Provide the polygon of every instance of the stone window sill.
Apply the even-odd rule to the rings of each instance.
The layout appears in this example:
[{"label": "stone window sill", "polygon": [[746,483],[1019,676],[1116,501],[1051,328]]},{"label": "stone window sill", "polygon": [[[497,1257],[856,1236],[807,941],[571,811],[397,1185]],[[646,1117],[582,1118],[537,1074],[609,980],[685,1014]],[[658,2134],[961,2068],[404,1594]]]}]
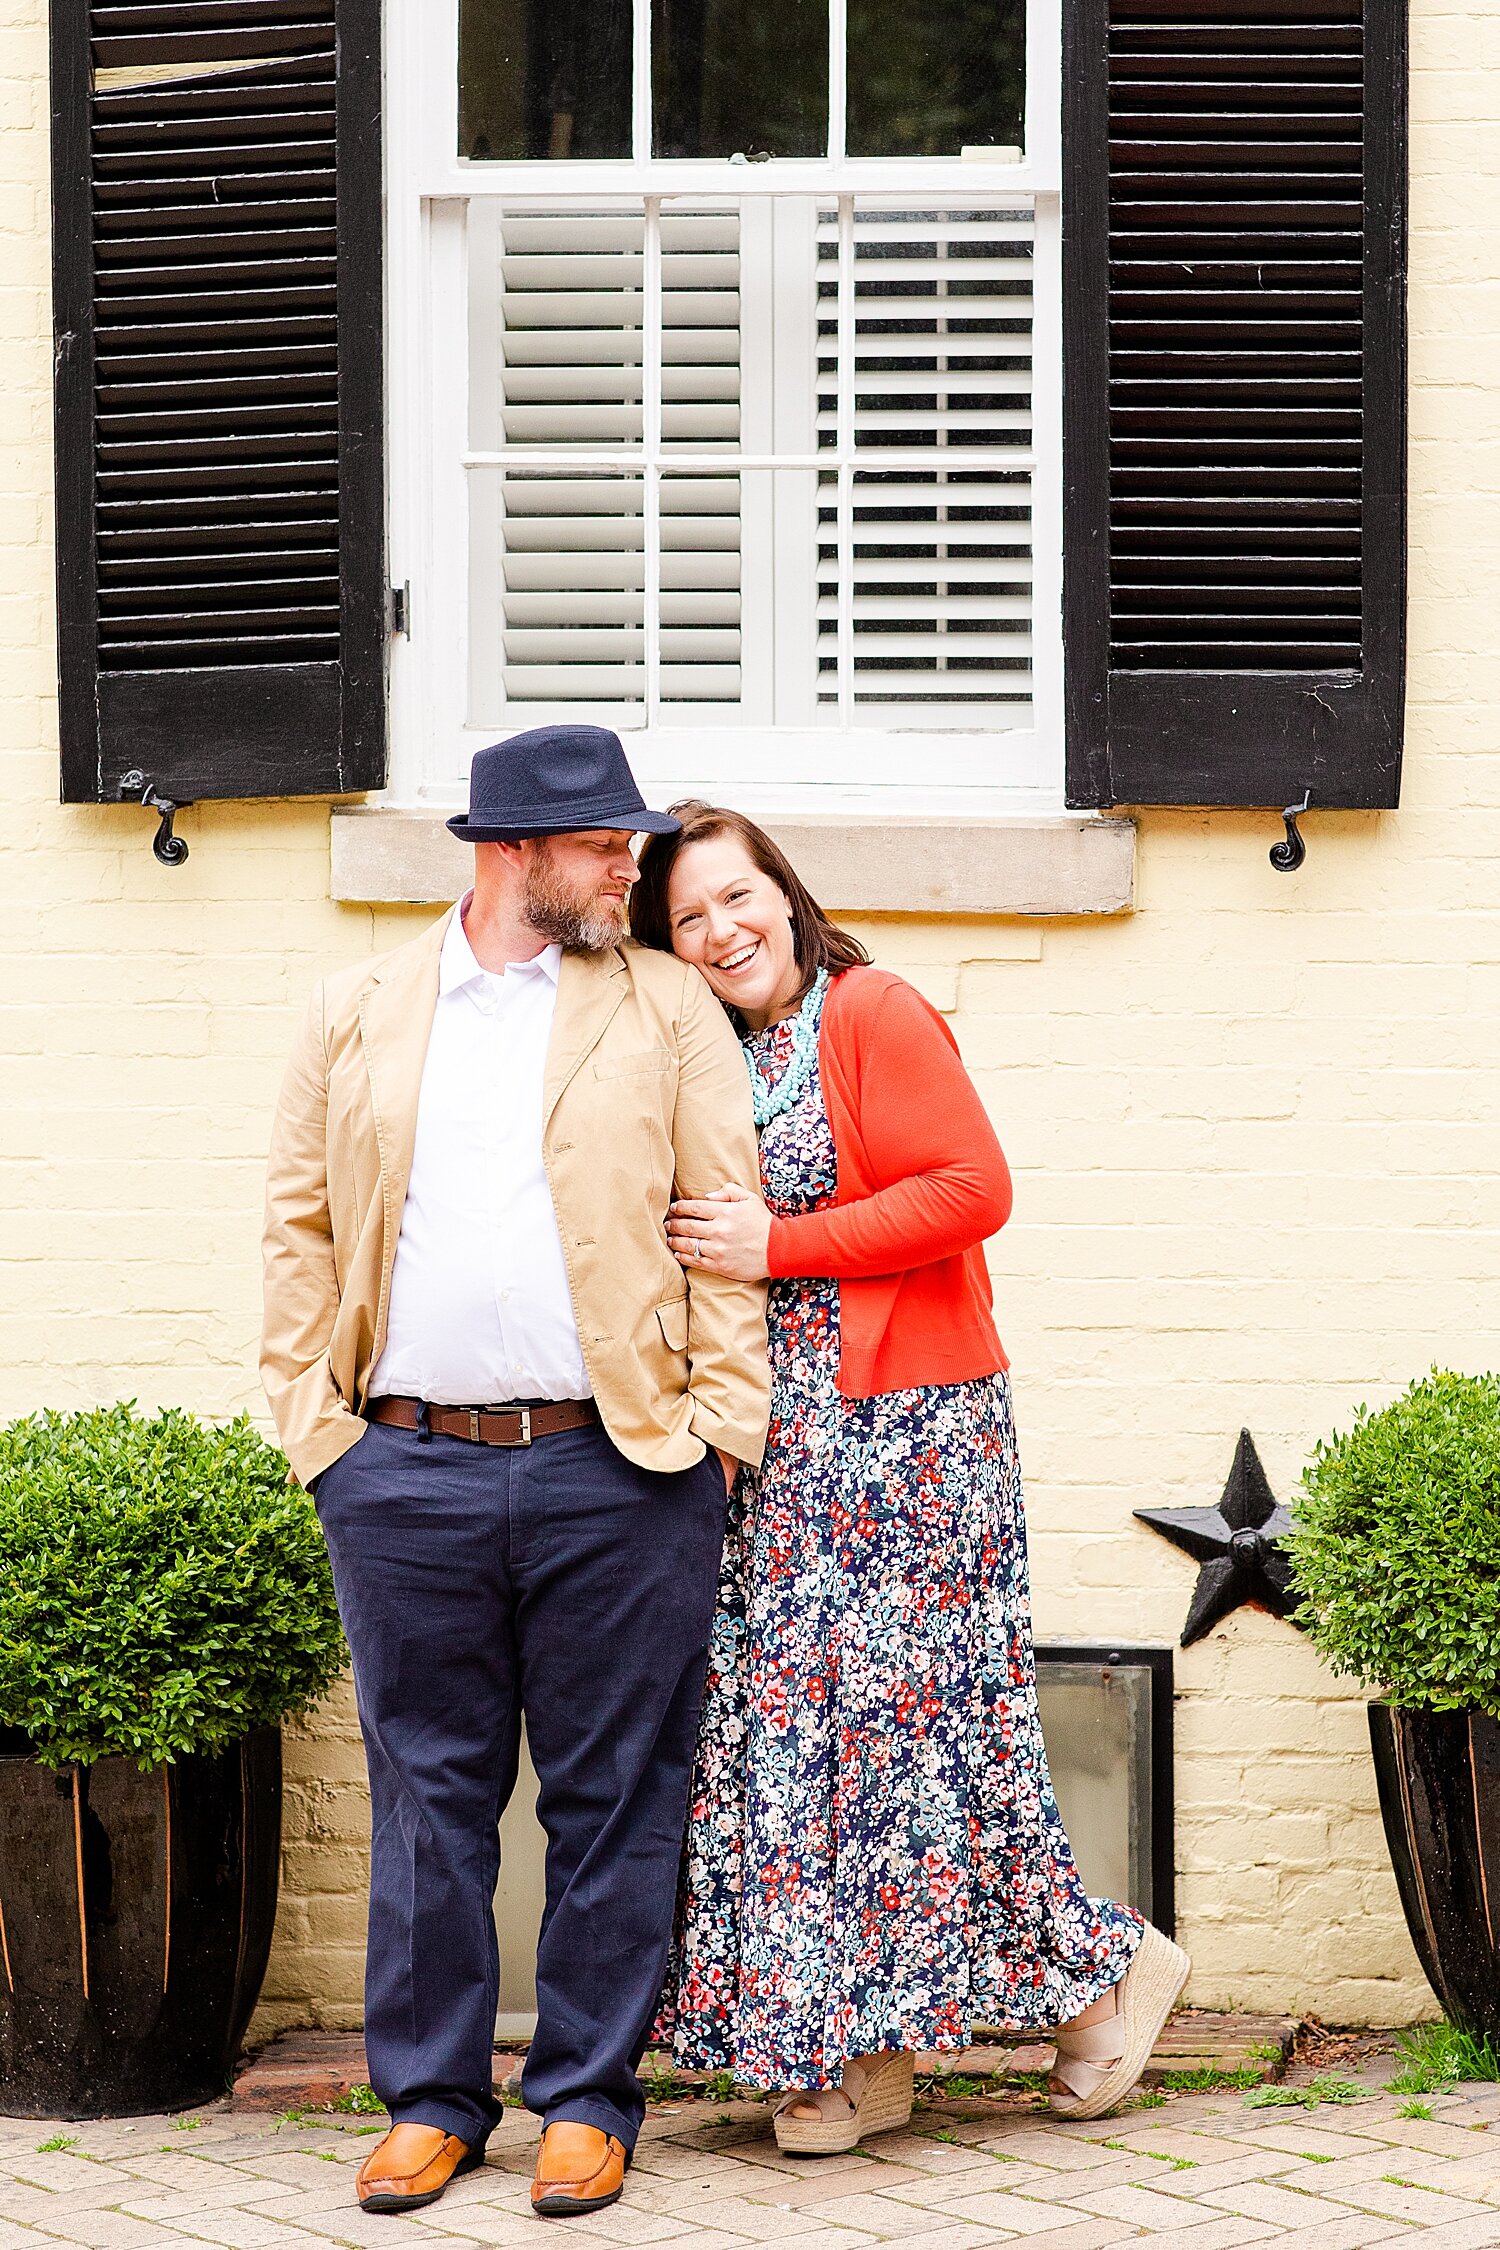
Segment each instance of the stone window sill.
[{"label": "stone window sill", "polygon": [[[1136,830],[1132,820],[1061,815],[959,821],[942,817],[895,819],[798,814],[765,822],[818,899],[831,910],[851,915],[981,916],[1053,918],[1125,914],[1133,909]],[[331,893],[335,900],[352,903],[448,903],[465,889],[469,858],[437,812],[376,806],[333,810],[331,817]]]}]

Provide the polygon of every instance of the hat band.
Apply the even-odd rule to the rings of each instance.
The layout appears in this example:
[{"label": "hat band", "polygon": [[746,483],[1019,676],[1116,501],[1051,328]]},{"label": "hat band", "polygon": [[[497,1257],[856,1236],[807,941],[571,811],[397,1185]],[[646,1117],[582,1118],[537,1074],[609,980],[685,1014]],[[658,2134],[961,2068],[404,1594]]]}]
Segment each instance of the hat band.
[{"label": "hat band", "polygon": [[637,832],[640,817],[650,811],[642,800],[615,797],[547,808],[538,806],[530,809],[514,806],[472,807],[466,815],[457,816],[466,828],[492,827],[503,828],[521,834],[558,833],[595,828],[619,828]]}]

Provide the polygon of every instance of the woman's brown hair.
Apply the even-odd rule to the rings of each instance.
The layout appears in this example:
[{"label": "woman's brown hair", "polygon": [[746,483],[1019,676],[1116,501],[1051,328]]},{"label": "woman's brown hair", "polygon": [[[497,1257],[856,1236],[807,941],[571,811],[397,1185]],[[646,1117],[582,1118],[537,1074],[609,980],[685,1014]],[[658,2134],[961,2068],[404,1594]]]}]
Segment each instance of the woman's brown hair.
[{"label": "woman's brown hair", "polygon": [[868,964],[870,957],[861,942],[831,922],[772,838],[744,814],[689,798],[668,808],[683,824],[676,833],[649,836],[640,854],[640,876],[630,895],[629,914],[632,935],[640,944],[664,951],[672,951],[670,918],[667,897],[671,873],[680,852],[690,845],[726,834],[739,840],[755,866],[781,889],[790,904],[795,957],[807,989],[820,967],[835,975],[850,967]]}]

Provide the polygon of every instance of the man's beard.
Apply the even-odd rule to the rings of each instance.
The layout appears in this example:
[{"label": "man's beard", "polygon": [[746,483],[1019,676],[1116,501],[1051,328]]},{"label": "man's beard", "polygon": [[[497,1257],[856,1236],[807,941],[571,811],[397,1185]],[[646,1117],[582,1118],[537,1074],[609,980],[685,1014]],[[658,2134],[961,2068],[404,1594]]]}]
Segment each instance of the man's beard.
[{"label": "man's beard", "polygon": [[536,850],[526,870],[521,907],[527,923],[550,942],[558,943],[565,951],[592,953],[607,949],[620,941],[626,927],[624,903],[606,899],[597,892],[583,893],[566,889],[559,879],[545,839],[538,839]]}]

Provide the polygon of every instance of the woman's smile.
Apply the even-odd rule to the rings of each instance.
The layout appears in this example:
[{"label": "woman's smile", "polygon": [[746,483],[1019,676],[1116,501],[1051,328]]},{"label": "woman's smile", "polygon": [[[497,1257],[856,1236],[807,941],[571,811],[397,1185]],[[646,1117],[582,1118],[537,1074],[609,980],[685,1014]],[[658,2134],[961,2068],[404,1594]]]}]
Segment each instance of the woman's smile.
[{"label": "woman's smile", "polygon": [[733,976],[748,967],[755,958],[760,949],[760,941],[756,939],[719,959],[711,965],[722,974]]}]

